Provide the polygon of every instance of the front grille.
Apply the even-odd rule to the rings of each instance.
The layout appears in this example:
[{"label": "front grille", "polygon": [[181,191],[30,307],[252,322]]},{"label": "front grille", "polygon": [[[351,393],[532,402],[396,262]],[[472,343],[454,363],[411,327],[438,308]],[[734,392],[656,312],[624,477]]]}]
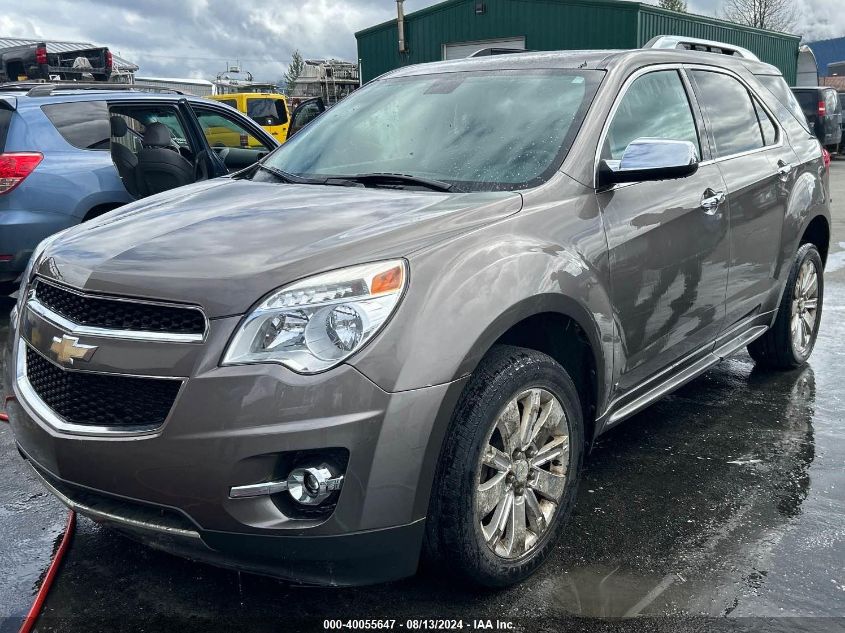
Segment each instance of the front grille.
[{"label": "front grille", "polygon": [[31,387],[45,404],[68,423],[79,425],[120,428],[141,427],[155,428],[163,424],[171,409],[181,385],[181,381],[156,378],[141,378],[63,370],[27,346],[26,351],[26,374]]},{"label": "front grille", "polygon": [[35,295],[39,302],[51,310],[79,325],[120,330],[178,334],[203,334],[205,329],[205,320],[203,315],[198,309],[138,302],[129,300],[118,300],[101,297],[85,296],[39,280],[35,285]]}]

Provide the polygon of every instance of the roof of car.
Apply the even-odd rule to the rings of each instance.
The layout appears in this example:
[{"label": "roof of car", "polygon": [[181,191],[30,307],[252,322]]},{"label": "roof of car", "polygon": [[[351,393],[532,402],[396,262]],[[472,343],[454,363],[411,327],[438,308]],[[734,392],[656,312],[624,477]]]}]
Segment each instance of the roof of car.
[{"label": "roof of car", "polygon": [[107,100],[111,101],[140,99],[152,101],[171,102],[186,99],[190,101],[209,101],[201,97],[175,92],[159,92],[153,93],[129,88],[125,90],[105,89],[65,89],[42,95],[28,95],[26,90],[21,88],[0,86],[0,97],[13,97],[17,99],[17,109],[31,105],[39,107],[44,104],[66,102]]},{"label": "roof of car", "polygon": [[397,77],[448,72],[483,70],[542,68],[560,68],[608,70],[616,66],[639,63],[643,65],[665,63],[703,64],[737,69],[744,68],[756,74],[771,75],[781,74],[777,68],[766,63],[733,56],[708,52],[667,49],[631,49],[627,50],[591,50],[541,51],[469,58],[407,66],[387,73],[383,76]]}]

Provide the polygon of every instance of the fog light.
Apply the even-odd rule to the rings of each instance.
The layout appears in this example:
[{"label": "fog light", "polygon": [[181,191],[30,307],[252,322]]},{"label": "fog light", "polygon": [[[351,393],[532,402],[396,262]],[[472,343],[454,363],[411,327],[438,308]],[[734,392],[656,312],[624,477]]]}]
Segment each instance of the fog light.
[{"label": "fog light", "polygon": [[287,491],[295,502],[305,505],[315,506],[320,504],[330,497],[332,493],[341,489],[344,478],[343,474],[335,474],[328,464],[323,464],[313,467],[299,467],[290,472],[287,480],[265,482],[231,487],[229,494],[230,498],[244,498],[266,496],[272,495]]},{"label": "fog light", "polygon": [[289,475],[287,481],[288,492],[296,502],[306,505],[318,505],[324,501],[335,491],[342,487],[343,475],[334,476],[326,463],[317,467],[296,468]]}]

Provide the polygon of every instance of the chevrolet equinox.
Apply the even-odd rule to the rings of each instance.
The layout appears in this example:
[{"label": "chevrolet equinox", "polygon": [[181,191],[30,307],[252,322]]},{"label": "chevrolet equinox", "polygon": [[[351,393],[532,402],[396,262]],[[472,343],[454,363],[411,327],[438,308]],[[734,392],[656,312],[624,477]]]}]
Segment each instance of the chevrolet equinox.
[{"label": "chevrolet equinox", "polygon": [[51,492],[77,511],[156,547],[199,560],[308,583],[346,585],[390,580],[414,574],[421,554],[482,585],[503,586],[526,578],[548,557],[574,505],[584,454],[596,437],[743,347],[763,367],[781,370],[800,366],[811,355],[820,322],[830,221],[828,175],[820,147],[779,71],[744,51],[694,52],[660,41],[644,50],[522,53],[403,67],[373,81],[318,118],[260,163],[236,174],[158,194],[46,239],[35,252],[21,282],[7,355],[8,412],[20,453]]}]

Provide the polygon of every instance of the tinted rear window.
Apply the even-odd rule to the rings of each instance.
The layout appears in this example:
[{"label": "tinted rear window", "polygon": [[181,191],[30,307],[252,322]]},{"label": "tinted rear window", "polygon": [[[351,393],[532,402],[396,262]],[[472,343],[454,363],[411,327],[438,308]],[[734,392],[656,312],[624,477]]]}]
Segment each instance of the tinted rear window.
[{"label": "tinted rear window", "polygon": [[110,150],[110,128],[108,107],[105,101],[89,101],[87,102],[74,102],[54,104],[42,106],[43,111],[66,141],[75,147],[82,149],[97,150]]},{"label": "tinted rear window", "polygon": [[234,108],[237,109],[237,101],[234,99],[221,99],[220,102],[224,104]]},{"label": "tinted rear window", "polygon": [[819,94],[815,91],[795,91],[795,95],[802,109],[805,114],[816,114],[819,100]]}]

